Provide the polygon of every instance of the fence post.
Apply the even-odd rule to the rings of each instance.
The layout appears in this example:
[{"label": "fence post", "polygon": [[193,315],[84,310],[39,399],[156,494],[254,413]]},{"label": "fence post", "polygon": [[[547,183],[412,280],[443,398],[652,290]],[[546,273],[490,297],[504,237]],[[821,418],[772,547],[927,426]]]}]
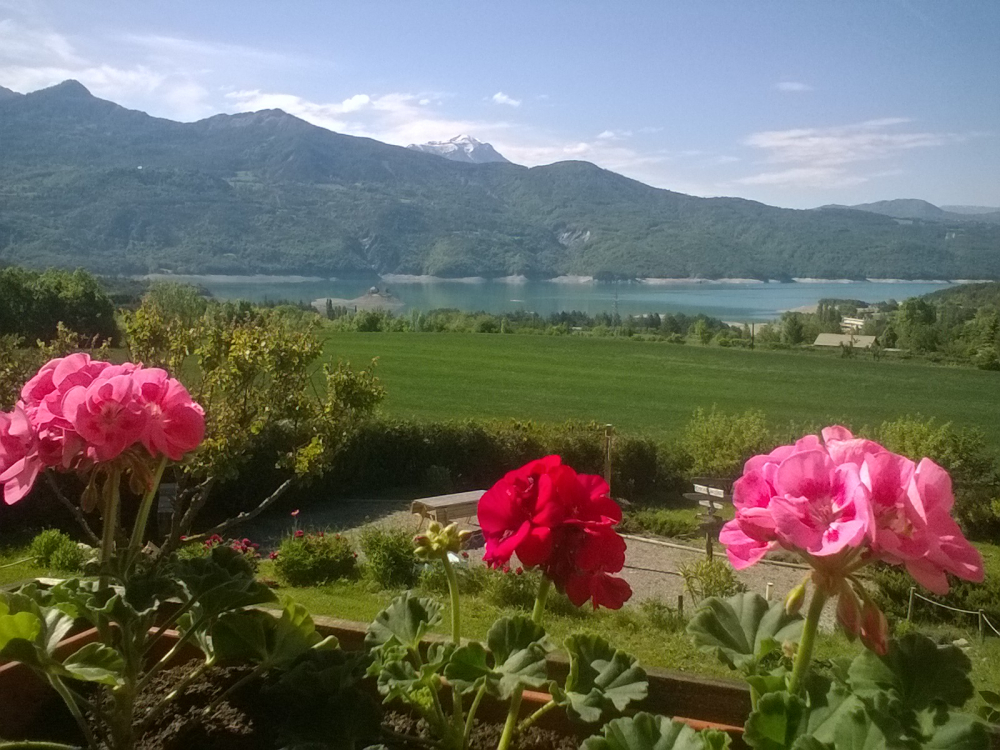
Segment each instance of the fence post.
[{"label": "fence post", "polygon": [[684,602],[684,594],[679,594],[677,598],[677,611],[679,616],[683,618]]},{"label": "fence post", "polygon": [[909,597],[906,620],[911,622],[914,601],[915,587],[911,585],[909,592]]},{"label": "fence post", "polygon": [[772,598],[773,588],[774,586],[773,582],[767,582],[765,592],[765,600],[770,602]]}]

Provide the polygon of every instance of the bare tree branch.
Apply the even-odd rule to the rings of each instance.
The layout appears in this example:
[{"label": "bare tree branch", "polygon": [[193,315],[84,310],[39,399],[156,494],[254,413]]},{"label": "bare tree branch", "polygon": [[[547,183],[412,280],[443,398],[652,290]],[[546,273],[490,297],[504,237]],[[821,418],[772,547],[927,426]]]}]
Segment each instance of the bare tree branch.
[{"label": "bare tree branch", "polygon": [[237,525],[252,519],[261,513],[281,498],[294,482],[294,478],[288,478],[276,490],[251,511],[242,512],[235,516],[196,536],[188,537],[185,541],[201,541],[214,534],[222,534]]},{"label": "bare tree branch", "polygon": [[[165,541],[162,549],[164,554],[168,554],[177,548],[181,540],[181,534],[189,532],[196,516],[205,505],[215,481],[214,477],[209,477],[193,488],[179,492],[174,499],[174,505],[171,517],[171,529],[168,537]],[[185,512],[184,507],[185,497],[194,496]]]},{"label": "bare tree branch", "polygon": [[50,472],[46,472],[45,476],[50,487],[60,502],[70,513],[76,520],[83,530],[88,540],[93,546],[100,546],[100,540],[89,524],[86,518],[78,506],[72,503],[65,495],[60,488]]}]

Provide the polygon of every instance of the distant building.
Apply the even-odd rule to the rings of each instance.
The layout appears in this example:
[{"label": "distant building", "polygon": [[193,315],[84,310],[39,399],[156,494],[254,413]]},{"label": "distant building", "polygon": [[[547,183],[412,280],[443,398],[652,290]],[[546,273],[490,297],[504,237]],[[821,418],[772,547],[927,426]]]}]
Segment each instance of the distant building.
[{"label": "distant building", "polygon": [[849,334],[820,333],[812,346],[823,347],[829,347],[852,346],[858,349],[868,349],[874,345],[877,341],[877,337],[863,335]]},{"label": "distant building", "polygon": [[841,328],[843,333],[847,334],[859,332],[863,327],[866,320],[862,318],[850,317],[843,317],[841,320]]}]

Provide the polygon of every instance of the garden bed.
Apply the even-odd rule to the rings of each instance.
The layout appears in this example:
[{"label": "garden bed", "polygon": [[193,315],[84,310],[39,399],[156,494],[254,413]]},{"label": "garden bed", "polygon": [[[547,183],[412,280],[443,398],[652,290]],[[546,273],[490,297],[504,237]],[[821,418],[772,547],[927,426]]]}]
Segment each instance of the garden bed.
[{"label": "garden bed", "polygon": [[[274,747],[275,735],[266,727],[274,718],[265,702],[255,701],[251,690],[208,718],[198,717],[199,710],[243,673],[238,667],[211,670],[204,680],[190,685],[188,696],[175,703],[139,745],[144,750],[192,750],[199,748],[238,748],[242,750]],[[648,697],[634,707],[639,710],[682,718],[698,728],[709,724],[729,730],[737,741],[750,708],[750,693],[744,685],[734,681],[693,677],[677,672],[656,668],[647,670],[649,684]],[[55,735],[67,742],[77,739],[75,726],[55,694],[24,665],[13,663],[0,665],[0,703],[6,708],[0,715],[0,736],[51,740]],[[596,732],[600,726],[583,726],[569,722],[564,712],[554,711],[545,715],[520,747],[524,750],[560,750],[577,747],[580,739]],[[316,630],[324,636],[334,635],[346,651],[362,651],[368,624],[316,616]],[[480,712],[482,728],[475,735],[484,748],[494,747],[506,713],[506,705],[485,701]],[[151,694],[163,695],[193,667],[194,649],[178,655],[178,665],[160,675],[151,687]],[[407,713],[389,709],[382,724],[394,732],[420,735],[425,729]],[[522,704],[522,716],[528,715],[549,701],[548,694],[526,690]],[[557,654],[547,659],[548,675],[559,682],[565,679],[569,664]],[[61,647],[68,653],[95,639],[95,631],[88,630],[68,638]],[[364,683],[374,702],[379,700],[373,682]],[[172,634],[158,647],[165,651],[176,636]]]}]

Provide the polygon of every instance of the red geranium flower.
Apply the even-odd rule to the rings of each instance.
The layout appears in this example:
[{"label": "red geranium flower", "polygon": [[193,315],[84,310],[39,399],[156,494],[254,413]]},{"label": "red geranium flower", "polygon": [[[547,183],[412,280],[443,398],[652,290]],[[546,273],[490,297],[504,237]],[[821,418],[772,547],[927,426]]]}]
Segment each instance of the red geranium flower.
[{"label": "red geranium flower", "polygon": [[613,527],[621,520],[621,509],[610,497],[608,484],[599,476],[578,474],[570,467],[563,465],[560,456],[547,456],[509,473],[484,494],[479,504],[478,515],[486,542],[484,563],[506,569],[514,553],[526,568],[536,567],[578,606],[589,600],[595,605],[618,609],[631,595],[631,589],[625,581],[610,575],[624,568],[626,543]]}]

